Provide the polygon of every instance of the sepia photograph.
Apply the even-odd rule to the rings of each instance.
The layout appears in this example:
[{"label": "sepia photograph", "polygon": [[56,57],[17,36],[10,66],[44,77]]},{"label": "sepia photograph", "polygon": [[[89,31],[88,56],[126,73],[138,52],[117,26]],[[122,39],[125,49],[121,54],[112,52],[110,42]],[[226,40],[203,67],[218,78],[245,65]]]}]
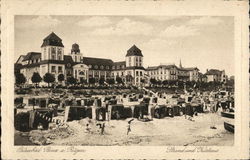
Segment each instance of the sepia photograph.
[{"label": "sepia photograph", "polygon": [[15,58],[14,69],[15,79],[14,120],[15,134],[14,145],[74,145],[107,146],[116,145],[120,146],[135,145],[145,146],[150,145],[178,145],[183,146],[192,145],[205,146],[214,145],[229,146],[234,144],[234,30],[234,17],[202,16],[15,16]]},{"label": "sepia photograph", "polygon": [[70,0],[53,1],[15,0],[7,1],[2,3],[1,32],[1,115],[3,133],[1,137],[2,146],[1,150],[4,159],[75,159],[84,157],[86,159],[176,159],[233,159],[249,157],[249,54],[249,31],[248,2],[242,1],[195,1],[191,0],[177,1],[107,1],[103,2]]}]

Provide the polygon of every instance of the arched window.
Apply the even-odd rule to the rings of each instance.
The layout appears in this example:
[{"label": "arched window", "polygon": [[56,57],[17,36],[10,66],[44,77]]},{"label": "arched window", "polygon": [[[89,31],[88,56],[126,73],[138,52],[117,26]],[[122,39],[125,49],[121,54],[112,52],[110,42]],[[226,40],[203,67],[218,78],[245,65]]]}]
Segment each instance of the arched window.
[{"label": "arched window", "polygon": [[84,71],[80,71],[79,74],[80,75],[85,75],[85,72]]}]

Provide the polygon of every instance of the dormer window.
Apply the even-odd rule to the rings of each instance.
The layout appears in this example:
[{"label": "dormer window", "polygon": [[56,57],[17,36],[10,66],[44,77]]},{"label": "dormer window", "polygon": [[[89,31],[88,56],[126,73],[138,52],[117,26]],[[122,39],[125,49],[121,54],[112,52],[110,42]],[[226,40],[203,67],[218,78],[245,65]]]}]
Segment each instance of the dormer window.
[{"label": "dormer window", "polygon": [[92,65],[89,65],[89,68],[92,68]]},{"label": "dormer window", "polygon": [[113,66],[112,69],[115,69],[115,66]]},{"label": "dormer window", "polygon": [[106,66],[106,69],[109,69],[109,66]]},{"label": "dormer window", "polygon": [[95,65],[95,69],[98,69],[98,67],[99,66]]},{"label": "dormer window", "polygon": [[99,68],[104,69],[104,66],[103,65]]}]

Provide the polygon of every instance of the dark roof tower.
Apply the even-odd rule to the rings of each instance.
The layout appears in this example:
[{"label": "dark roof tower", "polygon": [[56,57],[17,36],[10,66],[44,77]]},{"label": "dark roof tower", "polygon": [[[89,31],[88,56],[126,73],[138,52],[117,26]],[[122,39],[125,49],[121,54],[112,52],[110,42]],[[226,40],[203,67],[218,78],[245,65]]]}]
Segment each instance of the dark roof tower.
[{"label": "dark roof tower", "polygon": [[43,39],[43,43],[41,47],[48,46],[55,46],[64,47],[63,42],[62,44],[62,39],[57,36],[53,31],[52,33],[47,36],[47,37]]},{"label": "dark roof tower", "polygon": [[71,53],[80,53],[79,45],[75,43],[72,45]]},{"label": "dark roof tower", "polygon": [[143,58],[142,52],[141,54],[141,50],[136,46],[134,45],[128,50],[127,51],[126,57],[129,56],[142,56]]}]

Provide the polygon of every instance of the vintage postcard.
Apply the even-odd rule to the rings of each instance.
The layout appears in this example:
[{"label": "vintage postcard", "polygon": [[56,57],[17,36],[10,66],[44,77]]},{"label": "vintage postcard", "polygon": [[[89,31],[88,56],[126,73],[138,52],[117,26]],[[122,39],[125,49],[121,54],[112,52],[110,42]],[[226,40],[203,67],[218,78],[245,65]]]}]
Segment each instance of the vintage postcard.
[{"label": "vintage postcard", "polygon": [[248,1],[202,1],[189,0],[177,1],[114,1],[43,0],[39,1],[5,0],[2,4],[1,48],[3,53],[1,57],[1,99],[2,133],[1,140],[2,144],[1,153],[4,159],[71,159],[75,158],[94,159],[214,159],[247,159],[249,155],[249,81],[248,69],[249,65],[248,36]]}]

